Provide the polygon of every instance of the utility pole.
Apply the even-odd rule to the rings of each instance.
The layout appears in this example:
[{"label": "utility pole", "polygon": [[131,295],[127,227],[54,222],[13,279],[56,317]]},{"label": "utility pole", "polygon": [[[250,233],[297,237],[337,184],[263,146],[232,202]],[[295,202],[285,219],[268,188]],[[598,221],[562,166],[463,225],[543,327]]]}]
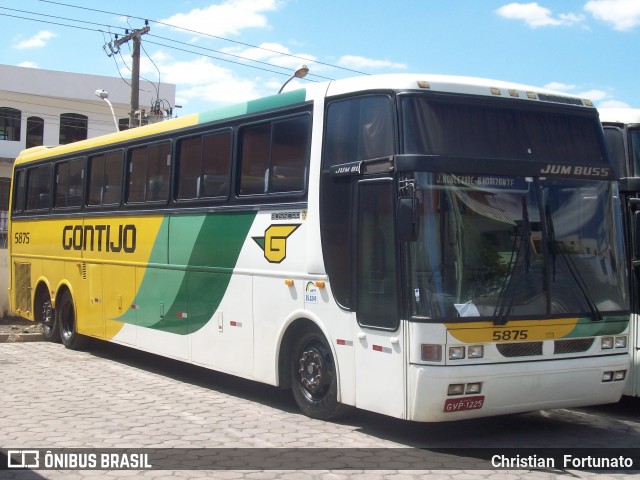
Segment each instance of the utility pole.
[{"label": "utility pole", "polygon": [[133,40],[132,67],[131,90],[131,106],[129,122],[129,128],[136,127],[136,113],[139,109],[139,83],[140,61],[141,36],[149,32],[150,28],[147,21],[145,21],[146,24],[144,28],[135,30],[121,38],[115,40],[108,45],[112,53],[117,53],[121,45]]}]

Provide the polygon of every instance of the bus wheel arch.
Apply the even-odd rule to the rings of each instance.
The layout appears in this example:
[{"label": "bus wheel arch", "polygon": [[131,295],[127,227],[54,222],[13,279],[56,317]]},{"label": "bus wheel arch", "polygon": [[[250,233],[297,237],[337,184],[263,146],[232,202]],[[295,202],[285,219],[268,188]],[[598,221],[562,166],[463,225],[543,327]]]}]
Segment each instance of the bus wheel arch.
[{"label": "bus wheel arch", "polygon": [[53,303],[49,291],[49,287],[45,281],[41,280],[36,287],[34,297],[34,321],[42,324],[43,334],[46,340],[53,342],[60,342],[59,324],[55,315],[55,311],[53,307]]},{"label": "bus wheel arch", "polygon": [[343,415],[347,410],[346,406],[338,402],[338,372],[335,360],[335,354],[332,350],[330,343],[321,329],[311,320],[302,318],[295,321],[286,329],[281,345],[278,365],[280,383],[281,387],[290,387],[296,402],[303,413],[309,417],[324,420],[334,419]]},{"label": "bus wheel arch", "polygon": [[74,350],[81,349],[85,344],[87,338],[77,332],[77,321],[75,305],[71,291],[67,286],[61,286],[58,290],[56,301],[55,317],[60,331],[60,337],[62,342],[65,347]]}]

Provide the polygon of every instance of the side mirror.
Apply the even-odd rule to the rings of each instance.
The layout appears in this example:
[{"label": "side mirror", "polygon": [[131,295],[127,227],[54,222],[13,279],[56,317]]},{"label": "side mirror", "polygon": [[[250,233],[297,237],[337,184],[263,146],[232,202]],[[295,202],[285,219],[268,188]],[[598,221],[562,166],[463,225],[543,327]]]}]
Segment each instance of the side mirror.
[{"label": "side mirror", "polygon": [[412,242],[417,240],[419,235],[419,200],[414,196],[402,197],[398,198],[396,217],[398,237],[401,241]]}]

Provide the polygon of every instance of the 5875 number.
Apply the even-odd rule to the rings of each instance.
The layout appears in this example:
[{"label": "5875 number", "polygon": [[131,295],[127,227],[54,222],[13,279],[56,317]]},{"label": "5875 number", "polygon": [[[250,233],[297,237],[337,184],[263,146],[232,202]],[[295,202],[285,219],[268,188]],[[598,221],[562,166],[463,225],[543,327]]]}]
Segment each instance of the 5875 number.
[{"label": "5875 number", "polygon": [[14,235],[14,240],[16,244],[29,244],[30,242],[30,236],[29,232],[15,232]]},{"label": "5875 number", "polygon": [[493,341],[507,341],[524,340],[528,338],[528,330],[524,329],[522,330],[499,330],[493,331],[492,336]]}]

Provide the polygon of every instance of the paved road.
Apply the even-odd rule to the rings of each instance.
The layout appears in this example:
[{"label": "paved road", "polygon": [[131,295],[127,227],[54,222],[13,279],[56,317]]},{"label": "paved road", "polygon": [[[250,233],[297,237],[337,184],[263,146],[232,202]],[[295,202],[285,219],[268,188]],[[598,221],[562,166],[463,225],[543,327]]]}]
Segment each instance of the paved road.
[{"label": "paved road", "polygon": [[[456,480],[473,480],[482,478],[517,479],[524,475],[534,479],[569,478],[639,478],[630,472],[600,474],[581,468],[495,470],[478,450],[462,450],[488,447],[508,452],[507,448],[595,448],[612,447],[640,449],[640,401],[634,400],[613,406],[547,411],[520,415],[440,424],[420,424],[402,421],[358,410],[341,422],[332,423],[313,420],[301,415],[288,392],[113,345],[99,343],[82,352],[73,352],[55,343],[0,344],[0,449],[25,448],[50,449],[60,448],[206,449],[227,448],[248,460],[245,467],[229,470],[159,470],[137,471],[0,471],[0,478],[34,479],[129,478],[210,478],[266,480],[274,478],[301,480],[316,478],[327,480],[362,479],[408,480],[429,477]],[[353,462],[364,461],[383,466],[385,470],[296,470],[297,465],[308,465],[310,453],[297,450],[301,447],[359,450],[336,450],[356,457]],[[409,468],[416,447],[429,449],[427,463],[431,471],[420,471]],[[292,454],[277,470],[259,468],[282,457],[281,452]],[[319,459],[333,450],[320,450]]]}]

